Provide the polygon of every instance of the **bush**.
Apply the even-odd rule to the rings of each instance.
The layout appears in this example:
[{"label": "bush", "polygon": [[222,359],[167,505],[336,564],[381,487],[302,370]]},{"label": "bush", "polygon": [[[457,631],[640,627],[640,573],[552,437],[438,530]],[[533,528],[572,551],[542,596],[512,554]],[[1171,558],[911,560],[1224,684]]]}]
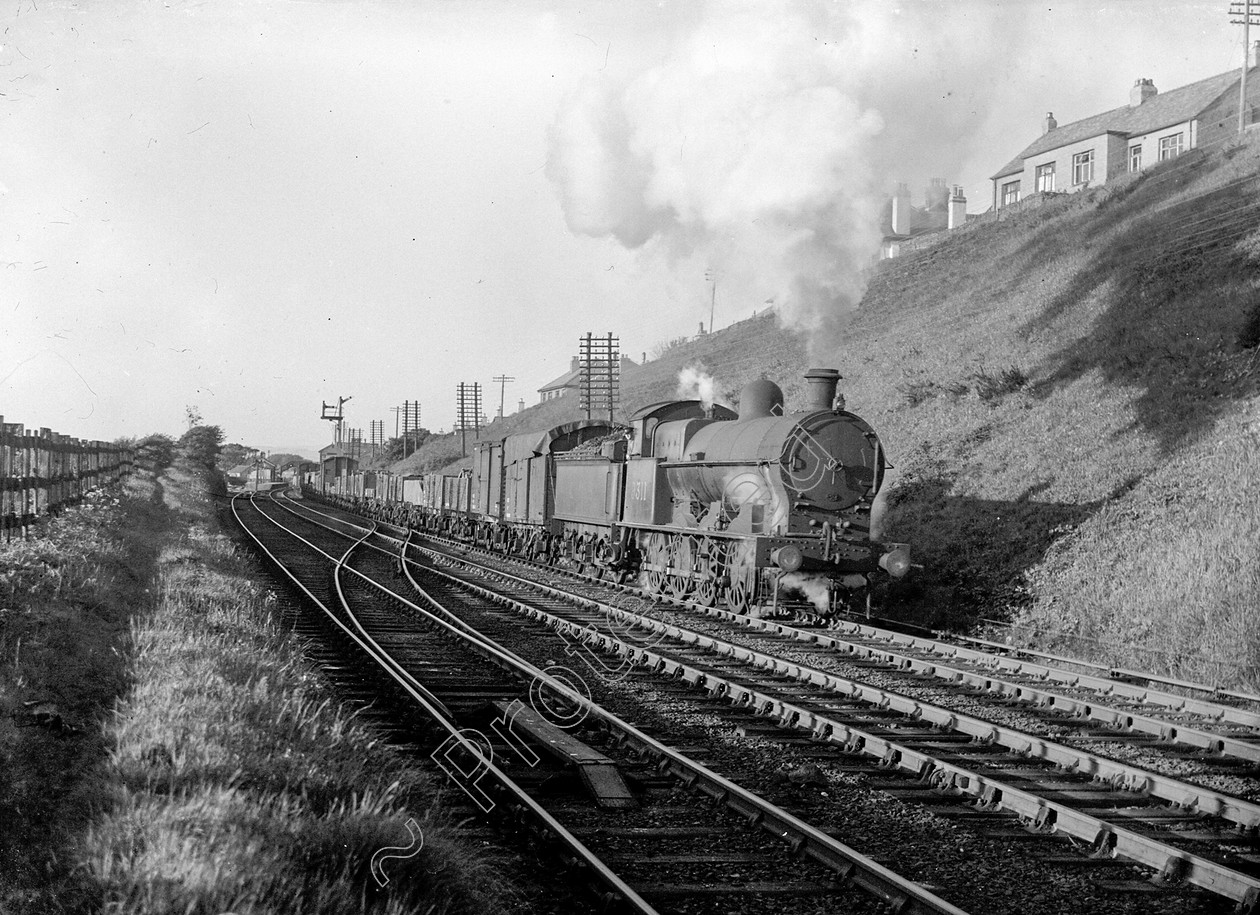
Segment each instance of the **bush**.
[{"label": "bush", "polygon": [[1242,348],[1249,349],[1257,347],[1260,343],[1260,299],[1252,304],[1246,315],[1243,325],[1239,333],[1238,342]]},{"label": "bush", "polygon": [[942,394],[947,394],[954,397],[962,396],[968,393],[970,387],[958,381],[942,384],[929,380],[919,380],[900,384],[897,389],[906,405],[913,408],[929,400]]},{"label": "bush", "polygon": [[1023,388],[1028,384],[1030,379],[1024,371],[1014,365],[995,375],[990,373],[982,367],[979,371],[972,374],[971,379],[976,393],[980,399],[987,402],[999,399],[1008,394],[1013,393]]},{"label": "bush", "polygon": [[935,382],[928,380],[919,380],[898,385],[897,389],[900,394],[906,406],[913,408],[937,396],[940,390],[939,386]]},{"label": "bush", "polygon": [[132,446],[137,462],[154,472],[159,472],[170,466],[173,461],[175,452],[175,441],[168,435],[156,433],[141,439]]},{"label": "bush", "polygon": [[200,469],[214,470],[223,441],[223,433],[218,425],[198,425],[189,429],[179,440],[180,455],[187,463]]}]

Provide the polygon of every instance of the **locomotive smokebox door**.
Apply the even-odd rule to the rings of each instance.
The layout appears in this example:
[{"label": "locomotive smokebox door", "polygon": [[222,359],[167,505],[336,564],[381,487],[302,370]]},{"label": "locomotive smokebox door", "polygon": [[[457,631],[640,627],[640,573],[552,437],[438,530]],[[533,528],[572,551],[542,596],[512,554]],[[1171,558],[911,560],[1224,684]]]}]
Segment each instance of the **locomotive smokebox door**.
[{"label": "locomotive smokebox door", "polygon": [[829,511],[839,511],[850,507],[867,497],[882,475],[882,460],[878,448],[866,437],[867,425],[854,417],[817,413],[803,419],[785,440],[780,462],[783,482],[789,490],[808,503],[808,507]]}]

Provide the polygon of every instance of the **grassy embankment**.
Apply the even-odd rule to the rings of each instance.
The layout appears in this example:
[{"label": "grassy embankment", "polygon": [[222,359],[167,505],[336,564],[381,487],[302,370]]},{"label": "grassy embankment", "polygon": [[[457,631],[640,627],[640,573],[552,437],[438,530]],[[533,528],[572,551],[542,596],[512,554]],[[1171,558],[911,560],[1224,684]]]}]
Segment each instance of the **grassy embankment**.
[{"label": "grassy embankment", "polygon": [[131,683],[129,621],[153,605],[148,589],[155,569],[156,545],[166,531],[166,513],[152,501],[153,486],[132,478],[119,493],[97,493],[47,526],[44,536],[0,545],[0,914],[80,909],[91,896],[75,868],[75,843],[87,827],[93,808],[100,805],[108,788],[100,775],[109,745],[100,723]]},{"label": "grassy embankment", "polygon": [[[880,265],[841,341],[806,341],[777,327],[772,317],[757,317],[671,350],[625,380],[622,398],[627,409],[674,395],[680,368],[700,364],[731,393],[763,372],[783,385],[789,402],[800,401],[802,373],[809,364],[840,367],[849,407],[876,425],[896,466],[893,535],[914,545],[922,570],[891,594],[887,612],[933,626],[970,628],[986,617],[1007,620],[1040,633],[1023,637],[1089,656],[1237,686],[1260,687],[1260,524],[1255,506],[1260,503],[1260,282],[1260,139],[1238,148],[1188,154],[1120,182],[1065,196],[953,234],[932,248]],[[566,397],[491,425],[486,436],[577,417],[576,399]],[[409,466],[440,466],[452,453],[440,439]]]},{"label": "grassy embankment", "polygon": [[[341,709],[271,613],[275,598],[255,583],[250,568],[215,524],[203,474],[173,469],[162,480],[134,479],[119,504],[72,514],[54,528],[57,536],[0,554],[8,583],[16,573],[26,588],[4,591],[7,611],[0,628],[4,698],[10,708],[26,697],[54,699],[75,732],[36,725],[2,732],[6,757],[0,771],[1,912],[57,911],[180,912],[460,912],[497,910],[512,892],[434,803],[438,782],[407,764]],[[425,834],[419,856],[386,860],[387,888],[379,889],[369,870],[374,851],[411,842],[405,823],[413,816]],[[28,586],[51,578],[60,584],[39,590]],[[20,667],[12,665],[21,638]]]}]

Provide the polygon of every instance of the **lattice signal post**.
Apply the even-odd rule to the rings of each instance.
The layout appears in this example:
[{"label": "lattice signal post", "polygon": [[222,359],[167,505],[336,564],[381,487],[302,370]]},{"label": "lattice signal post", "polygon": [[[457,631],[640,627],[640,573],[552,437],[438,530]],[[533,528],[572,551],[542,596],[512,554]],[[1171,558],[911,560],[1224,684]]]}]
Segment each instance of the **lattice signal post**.
[{"label": "lattice signal post", "polygon": [[462,454],[466,455],[466,432],[471,426],[475,431],[475,437],[479,437],[481,410],[481,383],[461,383],[457,384],[457,412],[456,423],[461,434],[461,444]]},{"label": "lattice signal post", "polygon": [[580,341],[579,361],[580,375],[579,387],[580,395],[580,407],[585,410],[588,419],[606,410],[610,423],[614,418],[615,410],[619,403],[620,373],[619,338],[610,333],[600,337],[588,332]]}]

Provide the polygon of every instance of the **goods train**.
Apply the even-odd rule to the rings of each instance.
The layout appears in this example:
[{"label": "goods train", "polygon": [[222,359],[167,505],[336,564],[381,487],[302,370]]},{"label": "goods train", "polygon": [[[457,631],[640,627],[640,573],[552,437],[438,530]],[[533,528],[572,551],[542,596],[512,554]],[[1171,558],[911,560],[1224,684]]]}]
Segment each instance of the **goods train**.
[{"label": "goods train", "polygon": [[780,586],[809,593],[820,611],[869,596],[869,587],[878,576],[903,577],[911,567],[908,545],[879,542],[885,504],[881,488],[888,465],[878,435],[865,421],[835,405],[838,371],[814,368],[807,373],[808,402],[801,412],[785,413],[782,389],[766,379],[750,382],[741,393],[738,412],[693,400],[659,402],[642,408],[625,425],[599,420],[583,420],[476,444],[472,469],[456,475],[429,474],[403,488],[411,508],[390,510],[390,517],[503,552],[624,580],[636,577],[647,590],[710,605],[720,601],[740,614],[777,605]]}]

